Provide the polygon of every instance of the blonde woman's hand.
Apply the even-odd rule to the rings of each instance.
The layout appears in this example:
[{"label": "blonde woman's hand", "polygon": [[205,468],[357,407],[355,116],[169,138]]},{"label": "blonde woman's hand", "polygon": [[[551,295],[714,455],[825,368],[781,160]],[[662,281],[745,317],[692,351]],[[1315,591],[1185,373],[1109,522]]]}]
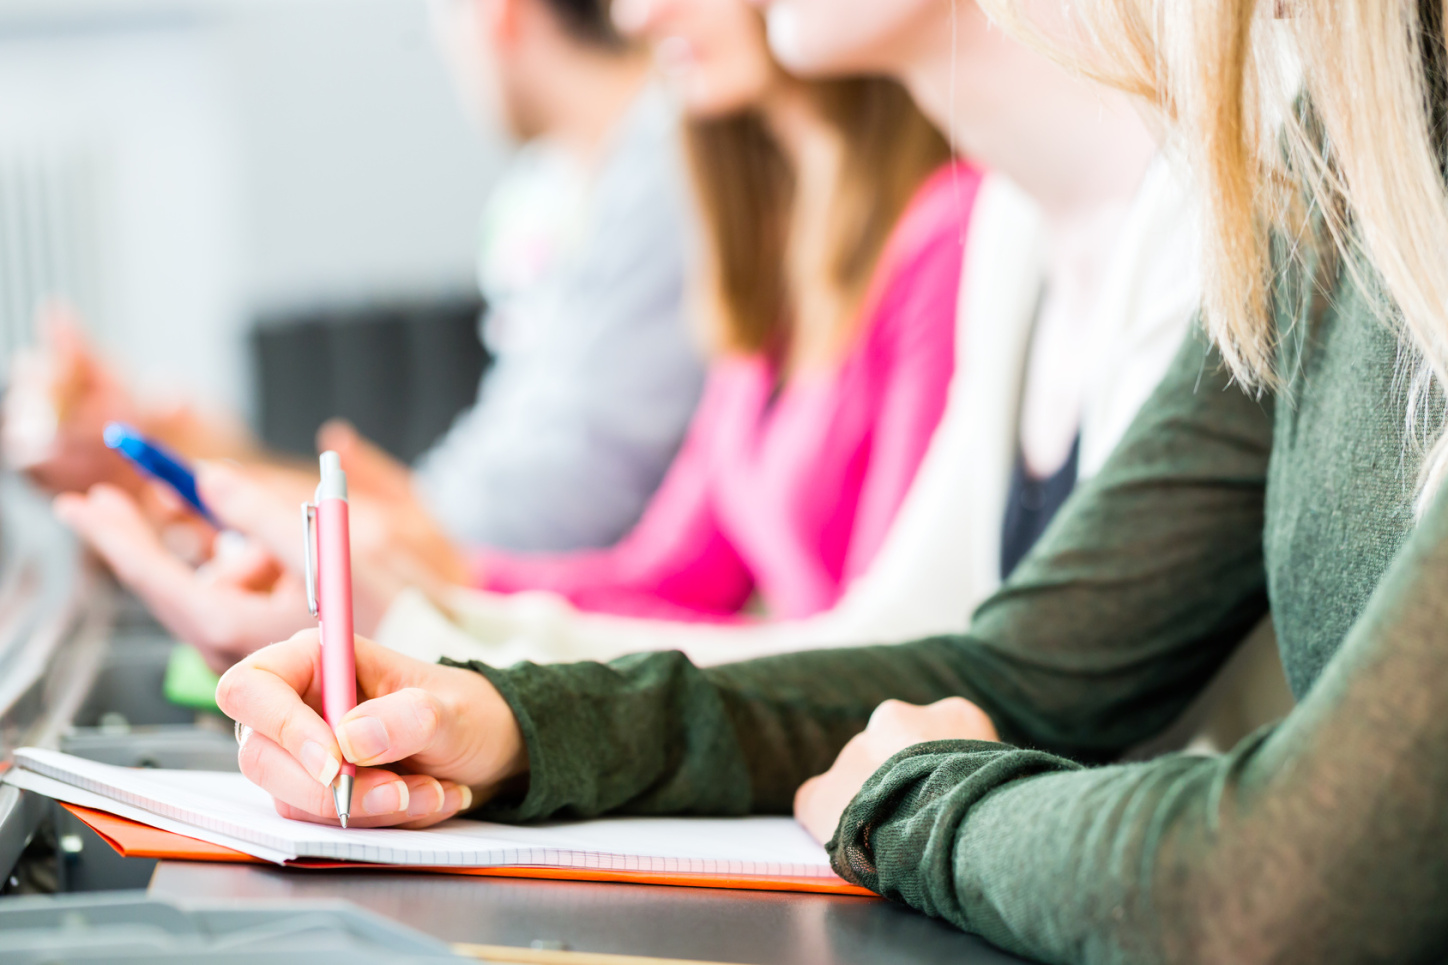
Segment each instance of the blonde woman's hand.
[{"label": "blonde woman's hand", "polygon": [[440,822],[485,801],[526,774],[528,763],[523,737],[508,705],[486,677],[472,671],[419,662],[358,636],[355,650],[359,705],[339,723],[335,736],[321,716],[319,635],[309,629],[246,658],[223,676],[216,695],[222,711],[248,729],[238,757],[244,774],[274,797],[277,811],[285,817],[331,824],[338,821],[329,787],[344,760],[358,765],[349,826],[419,828]]},{"label": "blonde woman's hand", "polygon": [[998,737],[992,721],[978,706],[963,698],[948,698],[926,706],[913,705],[894,700],[885,701],[876,708],[865,729],[846,744],[829,770],[805,782],[796,792],[794,810],[796,818],[816,840],[824,844],[832,837],[846,808],[867,781],[890,757],[910,746],[934,740],[965,739],[995,741]]}]

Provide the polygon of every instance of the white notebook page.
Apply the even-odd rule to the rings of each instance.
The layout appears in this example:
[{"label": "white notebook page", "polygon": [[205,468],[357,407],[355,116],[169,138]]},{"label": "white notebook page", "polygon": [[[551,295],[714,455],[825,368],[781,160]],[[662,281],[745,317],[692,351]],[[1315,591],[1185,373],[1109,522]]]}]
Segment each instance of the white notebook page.
[{"label": "white notebook page", "polygon": [[96,808],[277,862],[293,858],[316,858],[400,865],[471,867],[519,865],[625,871],[833,878],[826,854],[792,819],[785,817],[707,818],[619,818],[518,826],[455,818],[428,830],[349,829],[290,820],[277,815],[269,795],[236,773],[121,768],[42,749],[26,748],[15,751],[16,766],[5,777],[5,782],[70,803]]}]

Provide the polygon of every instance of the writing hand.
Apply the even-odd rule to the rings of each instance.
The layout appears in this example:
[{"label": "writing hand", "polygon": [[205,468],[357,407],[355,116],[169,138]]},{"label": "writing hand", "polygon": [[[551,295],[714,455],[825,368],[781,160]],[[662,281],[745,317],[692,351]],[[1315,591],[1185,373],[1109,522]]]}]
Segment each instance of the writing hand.
[{"label": "writing hand", "polygon": [[308,630],[247,657],[223,676],[216,695],[221,709],[249,731],[238,755],[243,773],[275,798],[277,811],[285,817],[327,823],[338,821],[329,787],[344,759],[358,766],[349,827],[426,827],[480,804],[527,770],[526,747],[510,708],[489,681],[476,672],[416,661],[358,636],[355,649],[358,695],[361,702],[339,722],[335,736],[321,716],[320,647],[318,631]]}]

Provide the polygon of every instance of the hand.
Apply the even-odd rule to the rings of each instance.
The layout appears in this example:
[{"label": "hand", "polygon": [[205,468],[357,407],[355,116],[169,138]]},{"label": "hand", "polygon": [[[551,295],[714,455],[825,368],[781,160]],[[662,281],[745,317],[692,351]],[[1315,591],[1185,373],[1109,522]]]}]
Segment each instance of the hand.
[{"label": "hand", "polygon": [[329,824],[338,821],[329,787],[344,759],[358,766],[349,826],[419,828],[440,822],[492,797],[501,787],[527,772],[527,750],[511,709],[485,677],[472,671],[415,661],[358,636],[355,642],[358,706],[338,723],[335,736],[320,715],[320,645],[317,630],[305,630],[288,640],[255,653],[228,671],[219,684],[216,698],[223,712],[251,730],[238,753],[242,772],[274,797],[279,815]]},{"label": "hand", "polygon": [[[198,489],[204,502],[226,526],[247,536],[263,547],[297,579],[304,575],[304,549],[299,512],[300,503],[311,500],[317,477],[273,467],[240,467],[218,463],[201,463],[197,470]],[[435,596],[443,594],[444,580],[428,565],[420,560],[416,545],[376,521],[385,518],[376,501],[349,491],[354,609],[355,624],[362,633],[371,633],[381,621],[396,595],[414,585]]]},{"label": "hand", "polygon": [[794,803],[795,817],[817,841],[825,844],[834,834],[844,811],[866,782],[890,757],[910,746],[934,740],[965,739],[996,741],[998,736],[991,720],[978,706],[963,698],[943,699],[925,707],[892,700],[883,702],[876,708],[865,729],[846,744],[829,770],[804,782],[796,792]]},{"label": "hand", "polygon": [[352,504],[353,552],[365,560],[392,560],[398,548],[405,548],[411,571],[407,573],[407,583],[437,590],[446,585],[466,585],[469,581],[469,564],[415,494],[411,470],[363,438],[349,423],[334,419],[319,430],[317,442],[318,451],[335,450],[347,475]]},{"label": "hand", "polygon": [[139,406],[114,374],[100,361],[82,334],[78,317],[67,307],[56,302],[42,308],[37,323],[41,344],[15,354],[3,407],[3,447],[6,462],[30,475],[38,484],[52,491],[82,491],[103,480],[137,492],[142,481],[121,457],[103,445],[103,426],[110,421],[140,422]]},{"label": "hand", "polygon": [[[174,523],[160,525],[146,514],[132,496],[115,487],[101,483],[84,495],[67,493],[55,499],[55,514],[87,541],[112,569],[118,580],[131,589],[172,634],[196,646],[213,669],[221,673],[246,654],[283,638],[312,623],[301,581],[278,564],[272,556],[255,543],[227,538],[205,541],[210,561],[197,569],[176,546]],[[294,523],[292,536],[300,547],[300,523]],[[203,538],[194,527],[188,531],[197,539]]]}]

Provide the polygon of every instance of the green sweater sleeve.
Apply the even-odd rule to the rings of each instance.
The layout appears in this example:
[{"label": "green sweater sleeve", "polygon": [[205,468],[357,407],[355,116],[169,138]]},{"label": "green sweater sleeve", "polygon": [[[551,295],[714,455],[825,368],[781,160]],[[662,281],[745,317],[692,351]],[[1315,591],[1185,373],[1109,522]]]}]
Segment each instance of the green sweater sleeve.
[{"label": "green sweater sleeve", "polygon": [[1272,430],[1268,408],[1230,386],[1220,364],[1200,337],[1191,338],[1107,469],[1078,493],[1007,586],[977,613],[970,634],[899,645],[801,653],[700,671],[678,653],[648,654],[601,664],[519,665],[504,671],[473,665],[492,679],[515,711],[528,744],[531,783],[523,799],[492,809],[497,816],[516,820],[606,813],[706,813],[787,812],[798,784],[824,769],[880,702],[890,697],[920,704],[959,694],[982,704],[1011,743],[1090,761],[1109,759],[1172,721],[1266,609],[1261,544],[1263,489]]},{"label": "green sweater sleeve", "polygon": [[900,753],[875,774],[847,810],[831,846],[838,869],[849,879],[1042,961],[1082,963],[1442,961],[1445,937],[1442,911],[1448,904],[1448,726],[1440,701],[1448,685],[1448,491],[1440,494],[1386,574],[1345,641],[1305,700],[1281,726],[1258,733],[1223,757],[1172,756],[1141,764],[1090,769],[1001,745],[954,741],[920,745]]}]

